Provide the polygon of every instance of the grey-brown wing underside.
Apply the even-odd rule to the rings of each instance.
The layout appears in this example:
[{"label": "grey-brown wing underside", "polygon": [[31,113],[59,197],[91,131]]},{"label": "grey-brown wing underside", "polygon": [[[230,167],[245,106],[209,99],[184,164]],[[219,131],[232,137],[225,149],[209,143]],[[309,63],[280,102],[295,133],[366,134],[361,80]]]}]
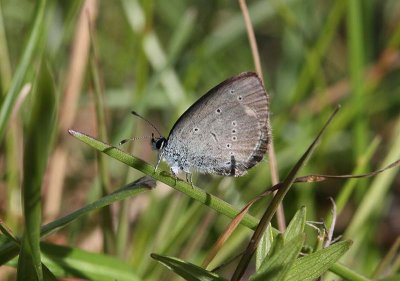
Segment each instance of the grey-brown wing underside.
[{"label": "grey-brown wing underside", "polygon": [[175,124],[170,133],[168,144],[171,148],[180,147],[180,151],[184,151],[187,164],[191,170],[197,170],[201,172],[223,175],[239,176],[245,174],[247,170],[259,162],[267,150],[268,143],[270,139],[269,117],[268,110],[268,98],[261,81],[255,73],[248,72],[232,77],[213,88],[188,109]]}]

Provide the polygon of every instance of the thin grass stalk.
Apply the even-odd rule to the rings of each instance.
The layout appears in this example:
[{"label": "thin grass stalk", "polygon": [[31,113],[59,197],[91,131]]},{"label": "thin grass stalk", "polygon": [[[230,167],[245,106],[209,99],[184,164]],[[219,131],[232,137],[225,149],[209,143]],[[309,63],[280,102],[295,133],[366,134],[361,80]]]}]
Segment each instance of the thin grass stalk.
[{"label": "thin grass stalk", "polygon": [[[356,106],[351,109],[355,111],[354,150],[354,157],[356,161],[364,152],[366,148],[368,139],[367,132],[367,125],[366,120],[368,120],[365,115],[366,110],[365,101],[365,84],[363,80],[364,66],[364,58],[365,54],[363,32],[362,1],[357,0],[348,1],[347,14],[347,26],[349,50],[348,56],[350,76],[352,99],[354,99],[353,104]],[[366,187],[365,182],[357,182],[357,184]],[[360,195],[363,193],[362,190],[358,189]],[[367,170],[370,165],[366,165]]]}]

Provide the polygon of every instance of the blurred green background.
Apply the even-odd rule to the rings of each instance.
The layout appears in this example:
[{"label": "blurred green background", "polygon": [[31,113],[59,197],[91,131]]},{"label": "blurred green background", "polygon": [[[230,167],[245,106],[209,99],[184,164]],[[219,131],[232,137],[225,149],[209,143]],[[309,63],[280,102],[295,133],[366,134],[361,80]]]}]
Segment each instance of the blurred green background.
[{"label": "blurred green background", "polygon": [[[39,182],[41,196],[41,225],[67,214],[140,177],[141,173],[107,157],[97,155],[93,149],[76,140],[67,133],[69,128],[89,134],[114,145],[128,137],[149,137],[152,131],[146,123],[130,114],[132,109],[149,119],[166,136],[179,116],[206,91],[227,78],[244,71],[254,71],[254,64],[242,14],[237,1],[130,0],[112,1],[22,1],[0,0],[0,84],[1,88],[0,181],[0,219],[17,235],[22,234],[26,218],[22,210],[21,189],[27,179],[26,162],[34,158],[43,173],[33,175],[32,181]],[[266,88],[269,94],[272,129],[279,174],[282,179],[310,144],[337,104],[342,104],[342,109],[301,174],[359,174],[375,170],[400,158],[400,2],[396,0],[305,0],[249,0],[248,4],[262,63]],[[152,252],[178,257],[199,264],[228,223],[229,219],[161,184],[154,190],[110,206],[110,210],[93,212],[48,237],[46,241],[92,252],[104,252],[125,262],[141,280],[174,280],[174,276],[149,257]],[[400,179],[398,167],[372,178],[355,180],[330,180],[324,183],[295,185],[285,198],[284,211],[288,221],[300,206],[307,206],[307,220],[320,221],[329,215],[332,206],[328,198],[333,197],[339,207],[335,236],[342,235],[356,242],[342,262],[369,277],[400,235]],[[271,185],[268,157],[242,178],[226,178],[201,175],[194,175],[195,184],[238,208]],[[215,265],[238,253],[245,247],[251,231],[240,226],[215,259]],[[155,165],[157,157],[146,138],[121,148]],[[15,267],[1,266],[0,280],[15,280]],[[249,212],[256,216],[265,209],[265,199]],[[39,144],[32,145],[28,137],[42,135]],[[38,112],[44,112],[44,120],[32,121]],[[35,102],[42,103],[42,111],[35,111]],[[309,241],[316,231],[309,229]],[[54,124],[45,123],[46,118],[53,120]],[[162,164],[161,169],[168,171],[168,167]]]}]

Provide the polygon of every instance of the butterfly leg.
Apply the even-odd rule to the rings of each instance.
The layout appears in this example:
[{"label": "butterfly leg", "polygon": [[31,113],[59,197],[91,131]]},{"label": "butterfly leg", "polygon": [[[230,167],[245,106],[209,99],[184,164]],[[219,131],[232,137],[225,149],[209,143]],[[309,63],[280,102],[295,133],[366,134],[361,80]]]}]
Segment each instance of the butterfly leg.
[{"label": "butterfly leg", "polygon": [[193,182],[192,179],[192,173],[185,173],[186,177],[186,181],[191,184],[192,188],[194,188]]},{"label": "butterfly leg", "polygon": [[158,168],[161,161],[161,160],[160,158],[157,162],[157,163],[155,167],[154,172],[156,172]]},{"label": "butterfly leg", "polygon": [[156,172],[158,168],[163,157],[163,151],[164,153],[163,149],[159,154],[157,164],[156,164],[154,172]]},{"label": "butterfly leg", "polygon": [[171,173],[173,176],[175,180],[175,186],[177,184],[177,180],[178,180],[177,174],[174,169],[174,168],[171,167],[170,169]]}]

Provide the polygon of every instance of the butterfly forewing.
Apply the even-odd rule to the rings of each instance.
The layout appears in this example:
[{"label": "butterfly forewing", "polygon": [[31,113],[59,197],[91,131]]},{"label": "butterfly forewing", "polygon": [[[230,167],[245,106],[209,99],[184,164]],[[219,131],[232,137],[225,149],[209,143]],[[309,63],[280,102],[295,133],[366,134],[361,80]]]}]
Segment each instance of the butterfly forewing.
[{"label": "butterfly forewing", "polygon": [[187,110],[179,119],[171,130],[164,156],[168,160],[178,162],[179,168],[187,172],[195,170],[205,173],[212,173],[222,175],[240,176],[261,160],[267,149],[269,138],[268,97],[260,80],[256,74],[251,72],[246,72],[231,78],[214,87]]}]

